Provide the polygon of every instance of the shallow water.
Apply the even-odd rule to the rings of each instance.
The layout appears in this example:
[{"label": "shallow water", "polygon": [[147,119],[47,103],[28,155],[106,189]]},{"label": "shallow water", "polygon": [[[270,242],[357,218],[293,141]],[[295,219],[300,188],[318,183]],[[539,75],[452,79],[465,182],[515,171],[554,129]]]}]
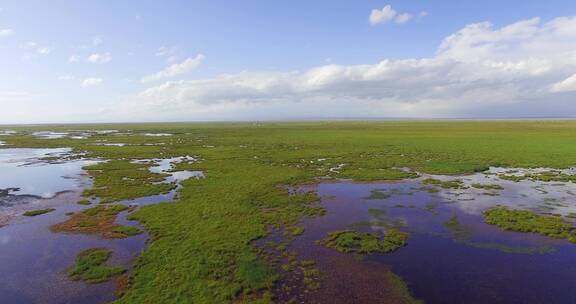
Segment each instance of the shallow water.
[{"label": "shallow water", "polygon": [[[12,193],[40,196],[43,197],[51,197],[59,192],[71,189],[76,188],[80,185],[79,175],[83,174],[82,167],[95,162],[91,160],[68,160],[64,161],[52,160],[43,160],[40,158],[49,157],[61,157],[70,153],[70,149],[62,148],[56,149],[0,149],[0,189],[15,188],[20,189]],[[0,205],[2,202],[2,197],[0,197]]]},{"label": "shallow water", "polygon": [[[66,270],[73,264],[77,254],[89,248],[102,247],[112,249],[113,255],[108,263],[124,265],[130,272],[133,260],[145,249],[148,237],[146,233],[123,239],[103,239],[94,235],[55,233],[50,232],[49,227],[68,218],[67,213],[80,211],[94,206],[86,206],[78,205],[82,191],[90,186],[90,178],[83,172],[82,167],[94,162],[90,160],[41,160],[45,156],[56,157],[65,156],[70,153],[70,149],[0,149],[0,188],[21,188],[8,191],[0,192],[0,203],[4,202],[4,206],[0,209],[0,227],[3,216],[9,218],[0,229],[0,289],[0,303],[105,303],[115,299],[114,291],[117,285],[114,280],[98,284],[89,284],[67,279]],[[169,193],[118,202],[127,205],[138,206],[173,201],[178,191],[174,190]],[[202,173],[183,171],[181,172],[169,172],[165,182],[179,182],[187,178],[200,176]],[[34,217],[21,217],[22,210],[53,207],[57,211]],[[116,223],[141,227],[138,223],[126,219],[127,212],[121,212]],[[172,168],[172,161],[155,160],[163,166],[154,170],[160,173]]]},{"label": "shallow water", "polygon": [[[442,189],[437,193],[425,192],[421,180],[361,184],[343,181],[307,186],[300,191],[316,191],[322,198],[321,204],[327,209],[327,214],[322,217],[304,220],[302,224],[306,231],[293,242],[290,249],[297,251],[301,259],[314,259],[324,276],[321,290],[309,296],[306,300],[324,303],[390,303],[380,292],[390,287],[384,278],[378,279],[378,275],[390,269],[404,279],[415,297],[429,303],[576,303],[576,292],[572,287],[576,279],[576,244],[532,234],[501,231],[498,227],[484,224],[482,212],[491,206],[502,205],[533,210],[540,213],[568,214],[576,209],[576,185],[527,181],[515,182],[501,180],[492,175],[477,174],[458,178],[469,184],[476,182],[499,184],[505,187],[502,191],[475,189]],[[393,253],[367,255],[362,258],[352,254],[342,254],[316,244],[316,240],[323,239],[329,232],[346,229],[370,232],[383,233],[391,226],[410,233],[408,245]],[[451,180],[457,178],[433,176],[437,178]]]},{"label": "shallow water", "polygon": [[32,135],[38,138],[47,139],[58,139],[67,137],[70,134],[67,132],[61,132],[43,131],[40,131],[32,133]]},{"label": "shallow water", "polygon": [[193,178],[205,178],[203,171],[190,171],[184,170],[178,171],[174,171],[174,167],[179,163],[191,163],[196,161],[195,157],[187,156],[181,157],[176,157],[160,159],[152,159],[140,160],[134,161],[140,163],[146,163],[150,162],[154,164],[148,170],[153,173],[158,173],[169,174],[165,181],[166,182],[181,182],[188,179]]}]

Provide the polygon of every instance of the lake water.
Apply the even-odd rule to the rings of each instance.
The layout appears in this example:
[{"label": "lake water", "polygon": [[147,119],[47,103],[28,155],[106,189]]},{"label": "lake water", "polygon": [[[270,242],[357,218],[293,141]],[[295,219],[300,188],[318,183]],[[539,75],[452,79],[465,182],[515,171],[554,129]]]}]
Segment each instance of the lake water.
[{"label": "lake water", "polygon": [[[503,185],[504,190],[458,189],[441,189],[436,193],[427,192],[428,186],[421,183],[422,179],[382,183],[327,182],[303,187],[299,191],[314,191],[323,198],[320,204],[328,210],[324,217],[303,220],[301,225],[306,231],[293,242],[289,249],[297,252],[301,259],[313,259],[322,273],[322,289],[304,297],[304,301],[314,301],[322,303],[394,303],[385,292],[391,285],[382,274],[391,270],[405,280],[414,296],[428,303],[576,303],[576,292],[572,287],[576,279],[576,244],[532,234],[502,231],[498,227],[485,224],[481,212],[492,206],[501,205],[532,210],[541,213],[552,213],[566,215],[576,210],[576,185],[527,181],[515,182],[502,180],[492,174],[476,174],[459,178],[469,185],[478,182]],[[383,234],[392,227],[411,233],[407,246],[389,254],[371,254],[364,256],[345,254],[317,245],[315,241],[325,238],[329,232],[346,229]],[[431,176],[440,179],[455,179],[455,177]]]}]

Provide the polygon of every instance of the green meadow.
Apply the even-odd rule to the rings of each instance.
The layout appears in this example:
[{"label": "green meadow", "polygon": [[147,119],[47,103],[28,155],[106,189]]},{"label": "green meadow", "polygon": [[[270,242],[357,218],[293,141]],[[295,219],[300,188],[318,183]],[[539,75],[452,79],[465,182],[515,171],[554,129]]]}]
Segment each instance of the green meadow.
[{"label": "green meadow", "polygon": [[[174,188],[173,184],[156,184],[163,176],[145,171],[147,164],[132,164],[128,160],[188,156],[196,157],[198,162],[178,164],[177,170],[203,170],[205,178],[184,180],[176,202],[145,206],[130,214],[130,218],[141,222],[151,237],[148,248],[137,259],[126,291],[117,303],[200,303],[273,302],[271,291],[273,285],[281,276],[273,262],[263,257],[254,242],[268,236],[273,229],[285,229],[291,239],[302,233],[298,225],[301,218],[322,216],[323,210],[314,203],[319,199],[311,193],[289,195],[288,186],[314,182],[317,178],[350,179],[360,181],[395,180],[419,176],[416,172],[455,175],[484,171],[488,166],[565,168],[576,165],[576,121],[431,121],[389,122],[195,123],[19,126],[4,127],[21,132],[16,136],[6,136],[1,139],[15,147],[70,147],[88,157],[110,160],[87,168],[94,181],[93,188],[85,192],[86,197],[99,199],[104,203],[164,193]],[[39,139],[30,135],[33,131],[110,130],[128,132],[124,135],[102,134],[82,139]],[[430,181],[433,186],[460,187],[457,182],[451,185]],[[173,136],[144,136],[145,133],[169,133]],[[102,142],[128,144],[124,146],[101,146]],[[80,279],[86,279],[83,270],[74,272]],[[479,188],[493,189],[480,184]]]}]

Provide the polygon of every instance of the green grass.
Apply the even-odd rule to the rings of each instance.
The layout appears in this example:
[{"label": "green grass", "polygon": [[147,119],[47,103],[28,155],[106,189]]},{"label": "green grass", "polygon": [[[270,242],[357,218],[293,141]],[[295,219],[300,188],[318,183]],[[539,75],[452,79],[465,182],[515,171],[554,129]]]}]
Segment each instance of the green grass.
[{"label": "green grass", "polygon": [[390,180],[398,180],[405,179],[414,178],[418,177],[418,174],[413,172],[406,172],[395,169],[387,168],[345,168],[341,174],[337,175],[338,177],[345,178],[353,179],[357,181],[367,181]]},{"label": "green grass", "polygon": [[24,216],[28,216],[31,217],[40,215],[55,211],[57,209],[51,208],[48,208],[44,209],[30,210],[23,213]]},{"label": "green grass", "polygon": [[74,280],[81,280],[90,283],[98,283],[106,281],[125,272],[125,268],[118,266],[107,266],[104,264],[108,261],[112,254],[111,250],[104,248],[92,248],[82,252],[77,256],[75,265],[68,271],[69,277]]},{"label": "green grass", "polygon": [[546,236],[565,239],[576,243],[576,229],[572,224],[565,221],[562,218],[555,216],[540,215],[528,210],[522,210],[510,209],[506,207],[498,206],[487,210],[484,214],[486,223],[497,226],[505,230],[535,233]]},{"label": "green grass", "polygon": [[242,285],[247,287],[251,290],[258,290],[272,287],[274,283],[278,277],[275,273],[273,269],[269,266],[262,262],[257,260],[240,261],[237,276],[239,281]]},{"label": "green grass", "polygon": [[136,227],[119,225],[115,223],[116,217],[119,213],[131,208],[121,204],[102,204],[96,206],[71,215],[66,221],[52,225],[50,228],[53,232],[76,233],[87,234],[97,234],[104,238],[124,238],[140,234],[142,231]]},{"label": "green grass", "polygon": [[424,180],[423,179],[422,184],[427,185],[431,185],[438,186],[445,189],[464,189],[468,187],[466,186],[465,186],[461,180],[454,180],[444,181],[436,179],[430,178],[428,178]]},{"label": "green grass", "polygon": [[142,233],[142,231],[136,227],[132,226],[128,226],[122,225],[121,226],[117,226],[113,231],[113,232],[119,234],[127,236],[125,237],[137,235]]},{"label": "green grass", "polygon": [[375,233],[361,233],[356,231],[348,230],[332,232],[324,239],[317,243],[344,253],[356,253],[365,254],[377,252],[384,253],[392,252],[406,245],[408,237],[408,234],[395,229],[388,229],[384,237],[381,239]]},{"label": "green grass", "polygon": [[[203,161],[193,164],[182,164],[177,167],[204,171],[206,179],[184,181],[178,202],[143,207],[132,216],[144,225],[152,239],[147,250],[138,257],[129,289],[117,303],[231,303],[252,292],[254,285],[238,276],[240,265],[257,257],[252,241],[269,234],[268,227],[291,227],[305,216],[321,216],[324,211],[312,203],[318,199],[312,195],[289,196],[288,191],[280,186],[310,181],[315,177],[350,178],[358,180],[403,179],[406,173],[395,168],[408,168],[415,172],[435,174],[465,174],[481,171],[490,166],[567,168],[576,164],[576,121],[463,121],[457,122],[425,121],[419,122],[358,122],[230,123],[203,123],[72,125],[7,127],[23,133],[16,136],[6,136],[4,140],[15,147],[70,147],[94,157],[112,160],[89,168],[94,179],[94,187],[85,196],[96,196],[106,203],[166,192],[175,186],[170,184],[156,184],[164,176],[148,173],[147,164],[130,164],[130,160],[189,155],[199,156]],[[89,129],[114,129],[136,133],[155,132],[175,134],[164,138],[137,136],[98,135],[84,140],[61,139],[39,140],[30,136],[30,132],[47,129],[58,131]],[[126,147],[108,147],[92,145],[99,140],[128,143]],[[341,164],[345,164],[339,174],[329,170]],[[250,299],[257,302],[259,290],[254,290]],[[165,142],[165,146],[145,146],[143,144]],[[263,275],[271,279],[278,275],[272,271]]]},{"label": "green grass", "polygon": [[[102,203],[131,199],[148,196],[167,193],[177,186],[173,183],[161,183],[167,176],[163,174],[152,173],[148,169],[151,164],[142,164],[132,163],[127,160],[114,160],[107,162],[99,163],[85,168],[93,178],[94,183],[92,188],[85,191],[84,195],[88,197],[94,196],[100,198]],[[135,157],[139,157],[136,153]]]},{"label": "green grass", "polygon": [[91,204],[90,200],[86,199],[83,199],[79,201],[78,200],[77,204],[82,205],[89,205]]}]

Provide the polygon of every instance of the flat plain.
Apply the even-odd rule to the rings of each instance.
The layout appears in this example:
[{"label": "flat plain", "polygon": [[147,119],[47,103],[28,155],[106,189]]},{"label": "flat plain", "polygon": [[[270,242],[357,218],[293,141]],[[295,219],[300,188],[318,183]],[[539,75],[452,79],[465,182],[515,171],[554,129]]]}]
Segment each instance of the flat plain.
[{"label": "flat plain", "polygon": [[[146,232],[148,242],[125,274],[117,278],[116,303],[201,303],[338,302],[329,297],[336,285],[327,277],[338,274],[325,271],[321,258],[330,257],[334,259],[330,267],[351,267],[347,257],[354,256],[365,262],[355,268],[359,277],[379,281],[382,291],[374,295],[385,303],[439,302],[424,292],[413,292],[411,279],[406,281],[384,262],[371,259],[375,255],[395,257],[418,242],[418,233],[411,231],[411,221],[399,225],[384,216],[401,210],[420,207],[419,202],[397,201],[387,209],[369,209],[366,214],[379,221],[362,228],[334,227],[331,232],[346,231],[345,237],[331,239],[339,250],[324,248],[327,256],[305,257],[299,239],[312,239],[306,246],[322,247],[322,237],[314,237],[314,223],[330,216],[330,198],[317,192],[318,185],[398,183],[422,179],[420,190],[431,194],[454,189],[471,189],[487,197],[498,197],[499,185],[461,182],[463,178],[495,168],[507,168],[502,178],[516,174],[515,169],[543,169],[545,173],[521,177],[533,180],[548,178],[544,183],[572,183],[569,173],[554,172],[576,166],[576,121],[490,121],[285,122],[58,125],[4,126],[0,128],[17,132],[0,138],[7,144],[2,148],[71,148],[74,157],[101,161],[84,167],[93,184],[83,192],[83,211],[71,214],[68,220],[57,224],[63,231],[52,228],[53,233],[83,233],[128,238],[140,231],[115,223],[115,216],[120,212],[128,212],[127,219],[139,223]],[[573,223],[570,214],[536,211],[530,211],[551,219],[536,217],[543,223],[551,223],[563,231],[555,233],[570,240]],[[139,198],[165,194],[176,192],[173,200],[134,208],[115,207]],[[565,240],[538,234],[542,229],[536,227],[526,231],[506,231],[505,237],[520,238],[527,234],[563,243],[557,246],[575,246]],[[467,230],[453,217],[443,225],[454,234],[452,240],[468,244],[480,244],[461,237]],[[153,160],[189,157],[189,161],[176,162],[167,172],[152,172]],[[390,197],[407,194],[396,189],[372,190],[363,199],[386,200]],[[202,172],[202,177],[162,183],[170,171]],[[402,234],[402,243],[384,251],[379,243],[387,241],[386,230]],[[114,267],[112,271],[99,271],[107,277],[124,272]],[[427,200],[423,208],[433,215],[434,207]],[[92,271],[91,281],[100,281],[97,271]],[[48,138],[39,131],[48,131],[58,135]],[[351,284],[354,295],[367,293],[356,288]],[[496,231],[499,227],[488,222],[483,225]],[[481,245],[474,250],[489,250],[495,248]],[[448,179],[436,183],[433,178]],[[380,275],[369,270],[379,269]],[[362,204],[358,200],[347,204]]]}]

